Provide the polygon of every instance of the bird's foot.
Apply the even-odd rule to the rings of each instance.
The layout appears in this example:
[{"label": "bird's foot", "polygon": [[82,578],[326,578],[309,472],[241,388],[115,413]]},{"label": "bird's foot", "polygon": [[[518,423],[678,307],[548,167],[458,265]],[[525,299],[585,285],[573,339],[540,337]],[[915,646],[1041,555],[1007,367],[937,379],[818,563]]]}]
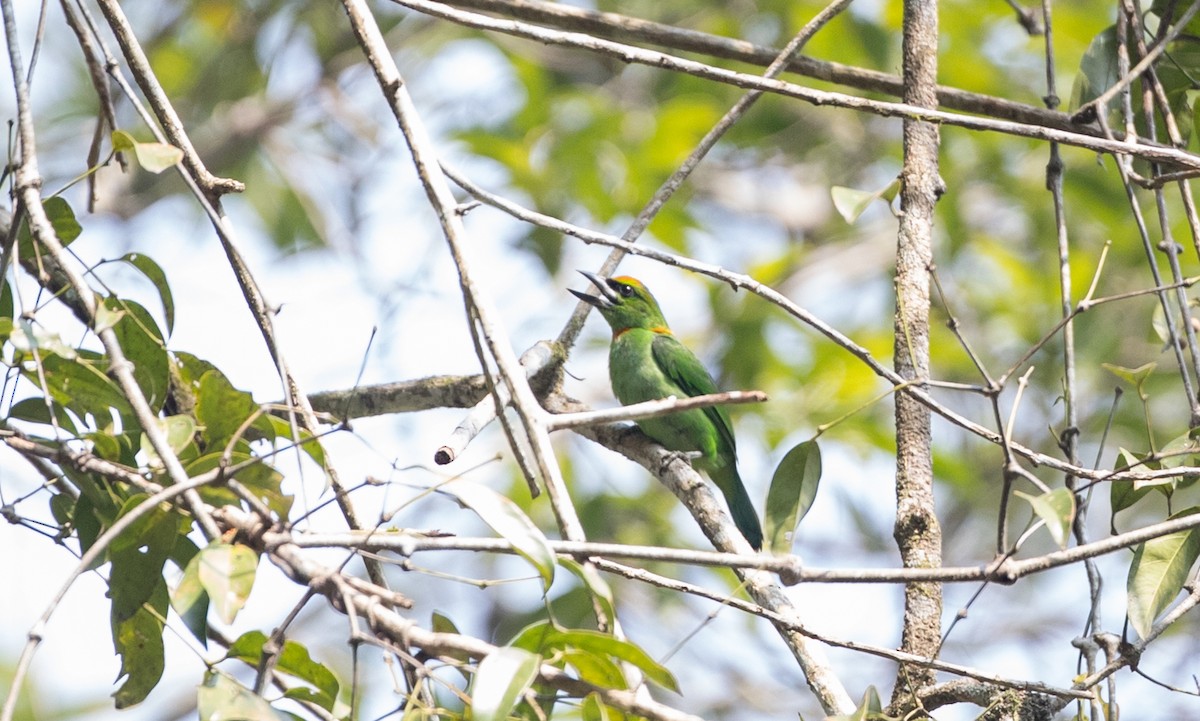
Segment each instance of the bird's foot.
[{"label": "bird's foot", "polygon": [[670,464],[678,460],[691,465],[694,460],[703,457],[702,453],[698,451],[668,451],[662,458],[660,468],[660,472],[665,472]]}]

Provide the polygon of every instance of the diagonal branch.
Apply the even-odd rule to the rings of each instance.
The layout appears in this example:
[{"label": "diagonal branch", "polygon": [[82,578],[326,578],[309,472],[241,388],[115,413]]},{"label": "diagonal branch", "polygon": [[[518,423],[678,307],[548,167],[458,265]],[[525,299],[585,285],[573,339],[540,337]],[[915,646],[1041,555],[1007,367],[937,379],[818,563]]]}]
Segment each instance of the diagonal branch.
[{"label": "diagonal branch", "polygon": [[[305,555],[300,547],[293,543],[290,533],[263,530],[254,519],[227,508],[220,513],[221,519],[238,529],[280,569],[290,578],[327,597],[334,607],[365,620],[375,633],[401,648],[416,647],[431,657],[467,658],[481,660],[496,651],[498,647],[479,639],[455,633],[428,630],[380,603],[375,591],[353,580],[341,571],[318,563]],[[656,721],[701,721],[697,717],[652,700],[647,695],[631,690],[604,688],[572,678],[561,670],[549,665],[542,665],[537,672],[544,681],[579,698],[595,692],[607,705]]]},{"label": "diagonal branch", "polygon": [[[509,392],[532,449],[537,466],[564,535],[571,540],[583,540],[584,533],[567,495],[561,472],[555,459],[541,409],[489,300],[472,278],[465,245],[466,232],[448,184],[438,164],[437,154],[373,17],[362,0],[342,0],[355,33],[413,156],[414,164],[455,261],[468,313],[476,317],[469,324],[478,345],[486,346],[489,355],[496,362],[501,380]],[[487,357],[480,357],[485,374],[488,368]]]},{"label": "diagonal branch", "polygon": [[139,86],[154,109],[164,131],[172,144],[183,151],[185,166],[208,195],[214,199],[225,193],[242,192],[245,186],[239,181],[217,177],[210,173],[193,146],[185,129],[169,98],[156,79],[145,54],[135,40],[136,36],[117,0],[98,0],[99,7],[112,28]]},{"label": "diagonal branch", "polygon": [[497,20],[483,15],[455,10],[433,0],[393,0],[396,4],[469,27],[503,33],[544,43],[558,44],[604,54],[622,61],[675,71],[747,89],[756,89],[798,99],[816,106],[840,107],[881,116],[923,121],[1046,141],[1054,141],[1092,151],[1145,159],[1200,170],[1200,156],[1186,151],[1133,139],[1119,140],[1115,137],[1096,137],[1083,132],[1057,129],[1053,127],[974,116],[900,102],[879,101],[842,93],[816,90],[802,85],[724,69],[664,53],[573,33],[550,30],[515,21]]},{"label": "diagonal branch", "polygon": [[[563,3],[544,2],[540,0],[444,0],[448,5],[482,11],[498,16],[524,20],[564,30],[580,32],[625,43],[643,43],[677,51],[693,52],[765,67],[780,56],[780,50],[743,40],[716,35],[612,12],[602,12]],[[1099,135],[1099,131],[1073,123],[1067,114],[1002,98],[975,93],[952,87],[938,85],[937,90],[939,105],[955,110],[1028,124]],[[903,92],[903,81],[896,75],[796,54],[787,61],[786,71],[814,79],[868,92],[900,97]]]},{"label": "diagonal branch", "polygon": [[[297,425],[315,437],[319,437],[319,422],[309,402],[279,349],[274,324],[275,309],[266,300],[254,276],[239,250],[235,232],[220,204],[219,195],[224,192],[241,192],[241,183],[214,178],[196,156],[192,161],[176,167],[178,174],[209,220],[219,240],[245,300],[275,365],[283,390],[289,401],[287,405],[293,431],[292,443],[299,444]],[[185,143],[185,162],[190,143],[181,123],[150,66],[138,40],[119,6],[114,3],[107,16],[113,33],[124,52],[137,81],[151,101],[159,122],[169,132],[174,127]],[[167,142],[168,138],[155,122],[129,85],[89,17],[89,24],[105,57],[109,73],[159,142]],[[330,452],[325,448],[325,473],[339,509],[351,529],[363,528],[345,485],[341,481]],[[385,584],[381,567],[367,558],[365,567],[374,583]],[[86,17],[86,7],[80,7]],[[180,139],[171,135],[171,141]]]}]

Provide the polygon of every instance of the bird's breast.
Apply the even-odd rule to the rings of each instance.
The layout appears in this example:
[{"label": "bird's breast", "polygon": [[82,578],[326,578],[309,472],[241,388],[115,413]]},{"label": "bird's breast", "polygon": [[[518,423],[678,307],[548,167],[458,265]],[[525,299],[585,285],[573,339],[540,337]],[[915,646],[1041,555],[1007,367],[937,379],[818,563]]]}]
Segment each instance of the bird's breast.
[{"label": "bird's breast", "polygon": [[651,347],[655,335],[646,329],[631,329],[614,340],[610,349],[610,378],[614,394],[621,403],[625,405],[663,398],[673,395],[681,397],[686,395],[663,372],[653,357]]}]

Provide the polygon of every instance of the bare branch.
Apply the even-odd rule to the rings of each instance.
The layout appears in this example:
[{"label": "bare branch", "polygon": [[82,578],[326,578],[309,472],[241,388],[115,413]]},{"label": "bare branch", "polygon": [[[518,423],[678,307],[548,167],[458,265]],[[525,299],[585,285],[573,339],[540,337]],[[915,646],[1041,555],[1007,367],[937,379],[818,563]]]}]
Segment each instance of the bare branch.
[{"label": "bare branch", "polygon": [[[470,658],[481,660],[497,649],[491,644],[465,635],[427,630],[382,604],[375,594],[353,582],[340,571],[320,564],[305,556],[301,548],[293,543],[290,534],[264,530],[257,522],[229,509],[221,509],[220,518],[232,526],[240,529],[250,542],[257,546],[290,578],[326,596],[334,607],[346,613],[352,608],[358,617],[365,620],[374,632],[400,647],[416,647],[432,657]],[[581,697],[594,692],[607,704],[630,713],[659,721],[700,721],[697,717],[674,709],[633,691],[603,688],[574,679],[551,665],[543,665],[538,673],[546,683]]]},{"label": "bare branch", "polygon": [[635,420],[662,416],[685,410],[727,404],[759,403],[767,401],[766,394],[759,391],[732,391],[685,398],[668,397],[664,399],[640,403],[607,410],[597,410],[556,415],[548,420],[547,425],[550,430],[571,429],[586,426],[625,420]]},{"label": "bare branch", "polygon": [[116,0],[99,0],[98,4],[117,40],[139,86],[154,109],[157,117],[171,143],[183,151],[185,165],[206,193],[215,200],[220,194],[244,191],[244,185],[239,181],[216,177],[209,172],[195,150],[185,129],[169,98],[159,83],[122,9]]},{"label": "bare branch", "polygon": [[[761,46],[741,39],[725,37],[611,12],[601,12],[562,3],[544,2],[540,0],[447,0],[447,5],[484,11],[495,15],[527,21],[629,43],[645,43],[675,50],[694,52],[765,67],[781,55],[777,49]],[[975,93],[953,87],[938,85],[937,90],[939,105],[956,110],[1028,124],[1099,135],[1099,131],[1073,123],[1067,114],[1002,98]],[[800,55],[790,58],[786,70],[803,76],[860,90],[900,97],[903,91],[902,79],[896,75]]]},{"label": "bare branch", "polygon": [[728,70],[662,53],[577,34],[547,30],[515,21],[496,20],[482,15],[454,10],[432,0],[392,0],[396,3],[420,12],[478,29],[496,31],[541,42],[565,45],[602,53],[627,62],[672,70],[747,89],[757,89],[799,99],[814,105],[847,108],[885,117],[895,117],[1061,143],[1098,152],[1130,157],[1137,157],[1191,169],[1200,169],[1200,157],[1189,152],[1132,139],[1123,141],[1110,137],[1094,137],[1081,132],[1065,131],[1051,127],[972,116],[902,103],[879,101],[833,92],[821,91],[786,82]]}]

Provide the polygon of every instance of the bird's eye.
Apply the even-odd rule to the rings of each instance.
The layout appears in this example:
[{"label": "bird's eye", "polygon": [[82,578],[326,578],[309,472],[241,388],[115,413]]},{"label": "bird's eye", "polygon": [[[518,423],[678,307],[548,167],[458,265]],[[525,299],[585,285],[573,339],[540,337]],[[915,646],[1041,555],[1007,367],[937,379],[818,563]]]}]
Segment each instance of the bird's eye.
[{"label": "bird's eye", "polygon": [[634,296],[634,290],[632,286],[623,284],[619,286],[619,291],[621,295],[628,298]]}]

